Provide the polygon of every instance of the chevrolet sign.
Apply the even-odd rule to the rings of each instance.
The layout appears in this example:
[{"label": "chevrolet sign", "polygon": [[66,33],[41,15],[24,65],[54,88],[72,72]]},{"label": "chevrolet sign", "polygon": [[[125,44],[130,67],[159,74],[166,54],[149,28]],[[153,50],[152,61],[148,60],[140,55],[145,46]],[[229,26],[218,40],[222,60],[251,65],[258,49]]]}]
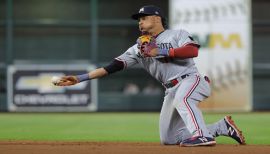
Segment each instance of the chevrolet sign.
[{"label": "chevrolet sign", "polygon": [[8,107],[10,111],[44,111],[48,112],[53,111],[91,111],[96,109],[96,98],[97,85],[96,81],[83,82],[79,84],[73,86],[65,87],[60,87],[54,86],[51,82],[51,76],[61,76],[75,74],[80,74],[85,73],[91,70],[91,68],[94,69],[94,67],[89,68],[88,65],[71,66],[65,65],[66,66],[58,65],[41,65],[37,67],[33,65],[21,65],[17,66],[15,65],[9,67],[8,72],[8,97],[9,103]]}]

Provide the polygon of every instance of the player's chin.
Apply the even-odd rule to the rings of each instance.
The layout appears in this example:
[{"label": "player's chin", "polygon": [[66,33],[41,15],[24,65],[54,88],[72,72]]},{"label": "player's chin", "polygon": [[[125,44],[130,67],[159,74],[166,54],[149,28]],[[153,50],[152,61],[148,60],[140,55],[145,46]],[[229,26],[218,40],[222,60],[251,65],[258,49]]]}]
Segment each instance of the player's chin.
[{"label": "player's chin", "polygon": [[140,30],[142,34],[148,33],[147,32],[144,28],[140,27]]},{"label": "player's chin", "polygon": [[148,30],[144,29],[142,29],[141,32],[142,35],[149,35],[150,33]]}]

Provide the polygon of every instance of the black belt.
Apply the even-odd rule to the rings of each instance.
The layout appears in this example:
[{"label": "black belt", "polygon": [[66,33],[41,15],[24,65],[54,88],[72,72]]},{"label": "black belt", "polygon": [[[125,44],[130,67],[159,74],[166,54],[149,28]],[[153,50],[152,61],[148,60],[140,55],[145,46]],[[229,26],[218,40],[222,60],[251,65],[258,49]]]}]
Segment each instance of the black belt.
[{"label": "black belt", "polygon": [[182,80],[189,76],[190,75],[187,74],[183,75],[178,78],[173,79],[169,81],[165,84],[162,85],[166,88],[172,88],[173,87],[180,82],[179,79]]}]

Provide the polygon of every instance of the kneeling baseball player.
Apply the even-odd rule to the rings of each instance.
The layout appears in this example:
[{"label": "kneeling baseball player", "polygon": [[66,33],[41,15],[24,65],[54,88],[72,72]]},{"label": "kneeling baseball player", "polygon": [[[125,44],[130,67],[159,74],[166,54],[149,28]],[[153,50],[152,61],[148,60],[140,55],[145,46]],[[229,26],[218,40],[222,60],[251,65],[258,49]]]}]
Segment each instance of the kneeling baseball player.
[{"label": "kneeling baseball player", "polygon": [[160,115],[160,139],[162,144],[168,145],[193,146],[211,146],[216,145],[215,137],[222,136],[227,136],[235,140],[240,144],[245,144],[245,140],[243,134],[237,127],[231,117],[227,116],[213,124],[207,125],[205,124],[201,110],[198,108],[198,104],[210,96],[211,91],[208,78],[200,75],[194,62],[193,58],[198,56],[199,44],[193,40],[192,36],[186,31],[182,29],[176,30],[165,29],[166,25],[166,21],[162,12],[158,7],[151,5],[141,7],[138,13],[132,15],[132,19],[138,20],[139,29],[143,35],[139,37],[136,44],[132,46],[121,55],[115,58],[109,65],[92,71],[86,74],[63,76],[57,86],[68,86],[76,84],[80,82],[102,77],[118,71],[126,69],[138,63],[143,68],[162,84],[166,88],[164,100]]}]

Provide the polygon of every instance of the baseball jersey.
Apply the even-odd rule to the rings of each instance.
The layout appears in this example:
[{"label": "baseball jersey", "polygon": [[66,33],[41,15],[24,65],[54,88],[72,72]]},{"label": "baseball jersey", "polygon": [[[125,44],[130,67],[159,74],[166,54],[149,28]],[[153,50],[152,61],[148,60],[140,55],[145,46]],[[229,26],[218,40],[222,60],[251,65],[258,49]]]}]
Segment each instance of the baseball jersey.
[{"label": "baseball jersey", "polygon": [[[199,73],[192,58],[183,59],[166,57],[162,56],[152,57],[143,57],[140,53],[136,43],[135,45],[131,46],[128,50],[121,55],[114,59],[124,62],[124,68],[128,68],[136,64],[138,64],[148,72],[161,83],[165,83],[168,81],[186,74],[190,74]],[[165,30],[159,34],[156,38],[156,43],[159,48],[164,49],[176,48],[184,46],[191,43],[193,44],[197,44],[192,38],[188,32],[184,30]]]}]

